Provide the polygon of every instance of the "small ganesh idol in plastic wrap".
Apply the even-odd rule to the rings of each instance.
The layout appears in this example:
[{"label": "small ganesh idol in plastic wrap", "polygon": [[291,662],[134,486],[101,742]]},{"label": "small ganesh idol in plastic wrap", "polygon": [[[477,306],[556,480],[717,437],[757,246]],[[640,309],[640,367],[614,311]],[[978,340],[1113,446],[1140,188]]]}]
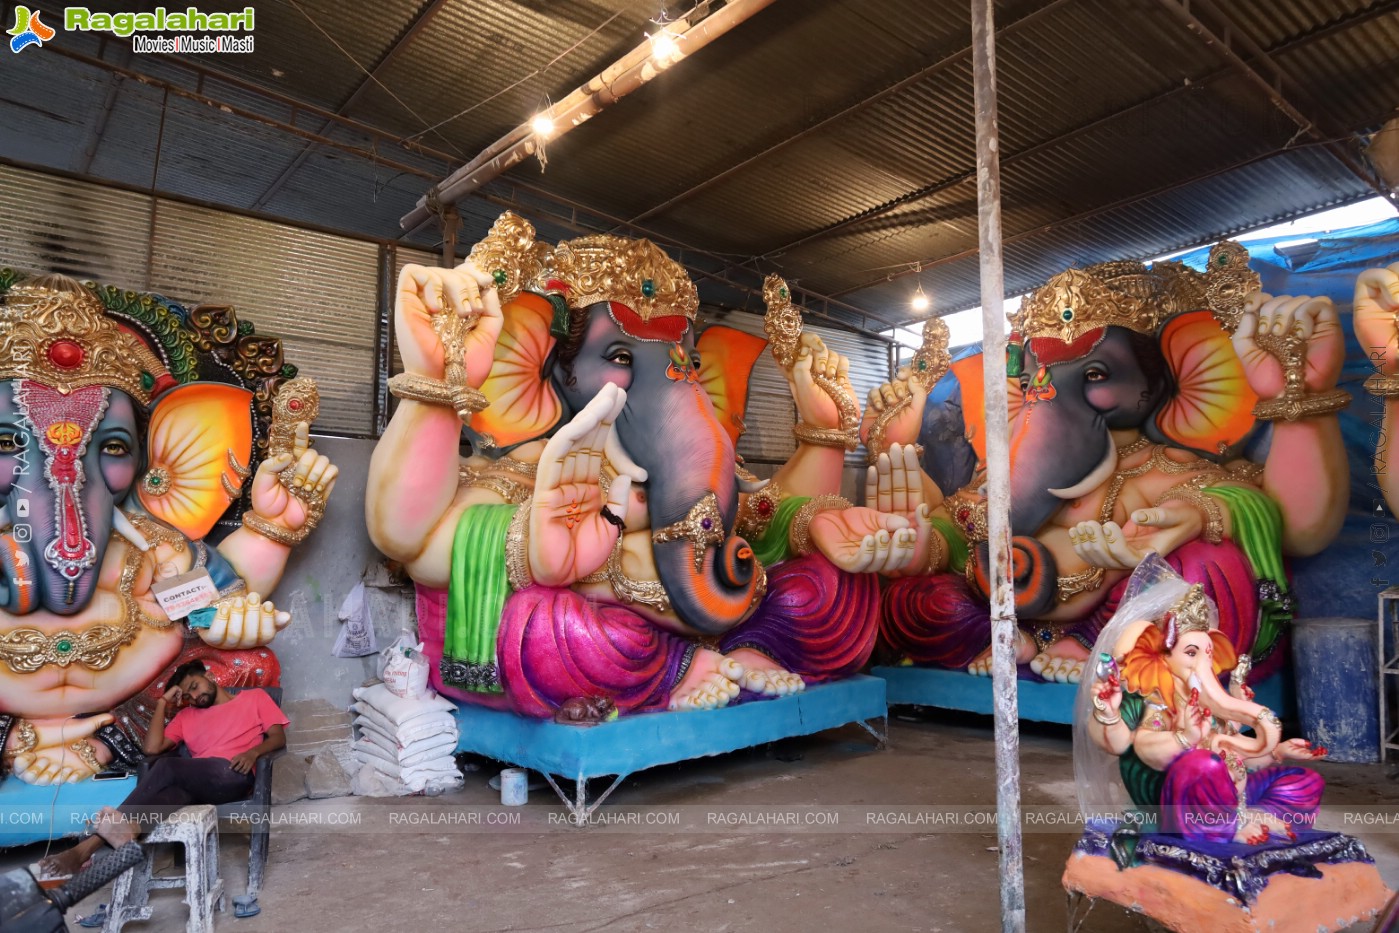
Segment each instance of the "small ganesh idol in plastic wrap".
[{"label": "small ganesh idol in plastic wrap", "polygon": [[1135,570],[1117,610],[1094,645],[1092,676],[1084,678],[1078,691],[1074,724],[1075,778],[1086,829],[1069,860],[1063,882],[1072,895],[1102,897],[1144,912],[1170,929],[1253,929],[1274,910],[1305,914],[1306,929],[1335,928],[1336,919],[1379,910],[1389,895],[1362,844],[1354,838],[1314,828],[1325,782],[1318,773],[1298,763],[1323,758],[1327,751],[1301,738],[1283,740],[1279,716],[1256,700],[1245,682],[1250,659],[1238,655],[1219,629],[1216,607],[1198,585],[1188,584],[1163,560],[1152,554]]}]

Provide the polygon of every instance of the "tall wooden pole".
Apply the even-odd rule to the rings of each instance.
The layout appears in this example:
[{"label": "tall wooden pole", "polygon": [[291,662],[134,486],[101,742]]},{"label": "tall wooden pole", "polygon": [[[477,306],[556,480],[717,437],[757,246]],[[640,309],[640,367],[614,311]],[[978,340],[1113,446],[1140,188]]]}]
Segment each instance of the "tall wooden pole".
[{"label": "tall wooden pole", "polygon": [[972,0],[972,39],[975,94],[980,277],[984,332],[983,347],[986,412],[990,603],[992,626],[992,669],[995,727],[998,829],[1002,933],[1025,933],[1025,910],[1022,840],[1020,822],[1020,780],[1018,730],[1018,684],[1015,658],[1016,626],[1013,585],[1010,576],[1010,502],[1006,376],[1004,366],[1006,349],[996,86],[995,77],[994,0]]}]

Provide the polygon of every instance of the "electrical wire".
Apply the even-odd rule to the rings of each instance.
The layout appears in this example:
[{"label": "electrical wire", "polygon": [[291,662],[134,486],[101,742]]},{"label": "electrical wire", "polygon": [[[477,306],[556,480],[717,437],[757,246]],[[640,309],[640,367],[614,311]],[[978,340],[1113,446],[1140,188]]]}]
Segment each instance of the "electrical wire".
[{"label": "electrical wire", "polygon": [[[381,81],[374,73],[362,64],[317,22],[294,0],[283,0],[299,13],[358,69],[371,81],[378,86],[420,123],[426,125],[427,120],[419,114]],[[460,150],[449,140],[439,134],[440,139],[460,154]],[[416,135],[421,136],[434,129],[431,127]]]},{"label": "electrical wire", "polygon": [[508,86],[452,116],[445,119],[411,136],[406,137],[399,142],[406,144],[419,139],[426,134],[433,131],[466,115],[542,74],[596,35],[609,25],[621,15],[622,11],[616,11],[602,23],[547,63],[531,72]]}]

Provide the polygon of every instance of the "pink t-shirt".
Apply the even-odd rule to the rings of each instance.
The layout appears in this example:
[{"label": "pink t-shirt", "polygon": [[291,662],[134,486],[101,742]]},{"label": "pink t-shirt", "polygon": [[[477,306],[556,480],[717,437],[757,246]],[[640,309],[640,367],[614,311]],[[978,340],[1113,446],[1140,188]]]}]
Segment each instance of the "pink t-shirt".
[{"label": "pink t-shirt", "polygon": [[236,694],[230,701],[203,709],[192,707],[181,710],[165,728],[165,737],[174,742],[184,742],[193,758],[232,758],[258,745],[273,724],[288,725],[289,721],[269,695],[261,689],[247,689]]}]

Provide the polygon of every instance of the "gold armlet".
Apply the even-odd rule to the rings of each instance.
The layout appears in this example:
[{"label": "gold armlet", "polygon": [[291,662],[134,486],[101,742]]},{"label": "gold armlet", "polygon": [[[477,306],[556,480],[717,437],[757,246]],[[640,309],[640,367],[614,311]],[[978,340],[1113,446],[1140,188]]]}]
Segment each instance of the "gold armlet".
[{"label": "gold armlet", "polygon": [[759,491],[749,494],[737,518],[735,529],[742,537],[751,542],[761,538],[770,525],[784,496],[783,492],[777,484],[770,482]]},{"label": "gold armlet", "polygon": [[490,490],[498,495],[508,504],[519,504],[532,497],[534,485],[496,474],[481,474],[462,466],[459,470],[459,477],[465,480],[464,484],[470,488],[478,488]]},{"label": "gold armlet", "polygon": [[1231,685],[1242,687],[1246,686],[1246,680],[1252,665],[1252,659],[1249,653],[1238,654],[1236,666],[1231,673]]},{"label": "gold armlet", "polygon": [[1063,603],[1084,592],[1098,589],[1102,584],[1105,578],[1105,569],[1100,567],[1091,567],[1085,570],[1072,574],[1059,576],[1056,585],[1056,598],[1058,602]]},{"label": "gold armlet", "polygon": [[821,446],[839,448],[849,451],[855,450],[859,444],[858,432],[853,429],[821,428],[798,422],[792,430],[797,442]]},{"label": "gold armlet", "polygon": [[924,569],[925,573],[930,574],[942,572],[948,565],[948,548],[941,534],[931,527],[928,531],[929,537],[929,549],[928,558]]},{"label": "gold armlet", "polygon": [[1384,375],[1376,373],[1367,378],[1364,384],[1365,389],[1372,395],[1388,398],[1399,396],[1399,374]]},{"label": "gold armlet", "polygon": [[414,374],[402,373],[391,377],[388,385],[390,393],[398,398],[417,401],[435,405],[453,408],[464,422],[472,414],[488,407],[489,402],[483,393],[464,384],[458,385]]},{"label": "gold armlet", "polygon": [[1167,501],[1172,499],[1189,504],[1199,512],[1204,521],[1203,535],[1209,543],[1219,544],[1224,538],[1224,524],[1223,511],[1219,502],[1199,488],[1187,482],[1170,488],[1156,498],[1154,505],[1158,507]]},{"label": "gold armlet", "polygon": [[304,540],[313,528],[308,518],[308,524],[301,528],[293,531],[277,524],[251,511],[243,513],[242,522],[245,527],[257,534],[279,544],[289,547],[295,546]]},{"label": "gold armlet", "polygon": [[1258,420],[1273,421],[1279,420],[1294,421],[1304,418],[1317,417],[1332,414],[1345,408],[1351,403],[1351,395],[1342,389],[1334,389],[1322,392],[1287,394],[1273,399],[1260,401],[1254,406],[1253,414]]},{"label": "gold armlet", "polygon": [[789,533],[789,544],[794,555],[805,556],[811,553],[812,549],[809,527],[812,520],[818,512],[828,510],[842,510],[850,508],[852,504],[843,497],[835,495],[814,496],[798,510],[793,520]]},{"label": "gold armlet", "polygon": [[533,581],[529,567],[528,543],[529,539],[529,524],[532,507],[532,497],[526,499],[517,509],[508,528],[505,545],[507,577],[512,590],[519,591],[532,585]]}]

